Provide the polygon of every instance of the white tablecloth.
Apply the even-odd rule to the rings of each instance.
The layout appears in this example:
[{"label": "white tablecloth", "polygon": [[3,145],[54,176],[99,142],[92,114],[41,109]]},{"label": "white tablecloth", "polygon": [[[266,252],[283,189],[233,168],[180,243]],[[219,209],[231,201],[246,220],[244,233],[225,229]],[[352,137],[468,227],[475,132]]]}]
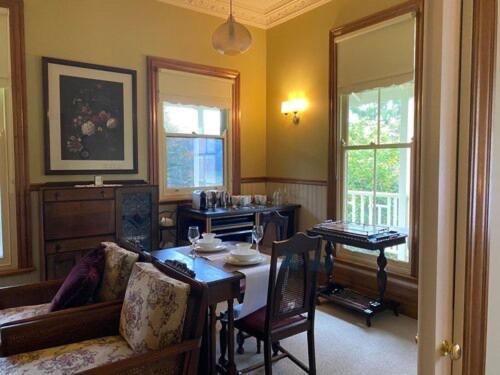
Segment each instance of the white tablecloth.
[{"label": "white tablecloth", "polygon": [[243,303],[235,306],[235,319],[240,319],[267,305],[268,284],[269,280],[270,264],[267,263],[257,266],[238,270],[245,275],[245,291]]}]

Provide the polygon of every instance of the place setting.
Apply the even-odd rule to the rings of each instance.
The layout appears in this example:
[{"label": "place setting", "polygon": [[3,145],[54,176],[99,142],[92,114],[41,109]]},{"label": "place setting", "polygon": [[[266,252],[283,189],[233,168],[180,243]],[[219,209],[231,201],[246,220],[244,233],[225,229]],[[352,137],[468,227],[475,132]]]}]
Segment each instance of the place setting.
[{"label": "place setting", "polygon": [[[230,250],[228,255],[224,258],[225,263],[234,266],[246,266],[255,265],[261,263],[267,258],[259,252],[259,242],[262,240],[264,231],[262,225],[258,225],[253,227],[252,234],[252,243],[242,242],[236,243]],[[257,243],[256,244],[256,248],[252,250],[253,242]]]},{"label": "place setting", "polygon": [[[254,266],[259,264],[266,260],[266,256],[260,253],[259,248],[259,244],[263,237],[264,228],[260,226],[254,226],[252,233],[252,242],[232,242],[234,241],[223,242],[222,239],[216,237],[216,233],[202,233],[200,237],[199,229],[196,225],[188,228],[188,239],[191,243],[190,250],[190,256],[193,258],[201,258],[211,262],[218,262],[223,267],[226,265],[239,267]],[[252,248],[255,241],[255,249]]]}]

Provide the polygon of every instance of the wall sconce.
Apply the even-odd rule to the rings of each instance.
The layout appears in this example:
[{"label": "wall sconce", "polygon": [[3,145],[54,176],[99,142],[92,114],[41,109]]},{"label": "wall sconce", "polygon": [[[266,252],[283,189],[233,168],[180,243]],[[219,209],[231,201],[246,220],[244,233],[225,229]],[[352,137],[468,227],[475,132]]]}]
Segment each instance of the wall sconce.
[{"label": "wall sconce", "polygon": [[284,101],[282,102],[281,107],[281,111],[284,115],[288,115],[289,113],[293,113],[293,117],[292,121],[295,125],[299,124],[300,120],[299,113],[303,111],[308,108],[308,103],[306,99],[289,99],[291,100]]}]

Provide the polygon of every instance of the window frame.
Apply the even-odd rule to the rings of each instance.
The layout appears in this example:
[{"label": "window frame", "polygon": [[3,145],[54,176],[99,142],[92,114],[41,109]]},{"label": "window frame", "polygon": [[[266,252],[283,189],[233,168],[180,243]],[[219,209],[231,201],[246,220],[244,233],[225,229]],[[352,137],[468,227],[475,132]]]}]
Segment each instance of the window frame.
[{"label": "window frame", "polygon": [[[227,79],[232,82],[232,103],[231,108],[228,112],[228,126],[229,132],[225,144],[227,163],[226,171],[227,180],[226,187],[234,194],[239,194],[241,187],[240,138],[240,75],[238,71],[176,60],[147,56],[149,93],[149,111],[151,124],[149,142],[149,183],[153,184],[162,185],[160,168],[163,164],[161,154],[166,150],[161,149],[163,129],[162,117],[159,111],[162,101],[158,87],[158,76],[161,69],[173,70]],[[160,196],[160,202],[183,202],[191,199],[190,194]]]},{"label": "window frame", "polygon": [[[170,103],[164,98],[160,98],[160,102],[158,118],[162,127],[162,135],[159,139],[160,159],[160,166],[163,166],[159,172],[160,180],[160,197],[165,200],[172,199],[189,199],[194,190],[205,189],[228,189],[229,179],[228,171],[229,171],[229,149],[228,140],[231,132],[230,125],[226,123],[226,127],[221,136],[213,135],[209,135],[194,133],[167,133],[164,128],[163,107],[164,103],[168,103],[174,106],[192,106],[198,110],[198,117],[202,114],[204,109],[197,105],[185,105]],[[221,139],[223,142],[223,159],[224,177],[223,184],[219,186],[201,186],[186,188],[168,188],[165,173],[165,168],[168,162],[167,151],[167,138],[190,138],[213,139]],[[230,114],[230,110],[220,109],[222,111],[226,111]],[[223,115],[226,120],[229,116]]]},{"label": "window frame", "polygon": [[[411,171],[413,178],[412,184],[410,221],[413,223],[410,229],[411,245],[410,259],[411,265],[411,271],[409,276],[403,275],[415,283],[418,277],[419,259],[420,198],[421,135],[422,131],[421,126],[423,54],[423,32],[424,28],[423,17],[423,3],[419,0],[415,0],[383,11],[351,23],[346,24],[330,30],[330,70],[329,101],[330,105],[329,116],[328,176],[327,181],[327,217],[335,219],[338,217],[339,171],[338,164],[341,138],[338,134],[338,118],[337,113],[339,105],[337,98],[338,90],[336,83],[338,70],[337,61],[338,50],[337,43],[338,38],[345,38],[346,34],[353,33],[406,14],[412,14],[415,18],[415,37],[414,80],[415,84],[414,107],[414,134]],[[357,265],[361,263],[356,260],[342,259],[341,263]],[[388,273],[397,274],[397,270],[388,268]],[[369,268],[376,269],[376,264],[370,262]]]},{"label": "window frame", "polygon": [[9,178],[14,181],[15,211],[16,222],[13,226],[15,233],[16,249],[11,249],[11,263],[0,268],[0,275],[6,275],[25,272],[34,270],[31,244],[30,199],[27,131],[26,116],[26,76],[24,44],[24,11],[23,2],[19,0],[0,0],[0,8],[5,8],[9,10],[11,79],[10,80],[10,87],[8,95],[11,102],[14,158],[13,163],[15,174]]},{"label": "window frame", "polygon": [[[391,86],[381,86],[373,89],[377,91],[377,142],[372,142],[365,144],[349,144],[348,140],[349,134],[349,97],[351,94],[343,94],[339,96],[340,117],[338,133],[341,138],[339,146],[339,190],[337,207],[339,211],[339,218],[345,220],[347,200],[345,198],[347,191],[347,186],[346,179],[348,174],[347,155],[349,151],[356,150],[373,150],[376,154],[376,150],[387,150],[391,149],[408,150],[410,159],[414,153],[414,137],[412,136],[409,142],[380,143],[381,133],[381,119],[380,112],[382,104],[382,90]],[[414,178],[412,174],[410,163],[410,195],[408,204],[409,218],[408,229],[409,233],[407,245],[409,253],[407,262],[388,258],[388,269],[401,274],[411,274],[411,249],[412,243],[411,238],[412,234],[410,230],[412,226],[411,204],[413,191],[412,187]],[[344,246],[338,246],[337,257],[366,265],[376,265],[376,254],[372,252],[362,252],[349,250]],[[377,159],[375,155],[373,164],[374,182],[373,194],[375,199],[376,193],[376,181]],[[412,92],[407,91],[405,96],[401,98],[407,101],[412,98],[415,92],[413,88]],[[408,114],[408,106],[403,113]],[[373,215],[375,216],[377,211],[373,208]]]}]

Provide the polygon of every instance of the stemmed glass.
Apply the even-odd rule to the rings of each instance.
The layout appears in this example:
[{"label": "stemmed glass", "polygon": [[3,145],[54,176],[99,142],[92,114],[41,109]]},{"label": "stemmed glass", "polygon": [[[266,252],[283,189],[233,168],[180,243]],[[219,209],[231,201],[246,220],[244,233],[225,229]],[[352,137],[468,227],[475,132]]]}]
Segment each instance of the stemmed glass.
[{"label": "stemmed glass", "polygon": [[264,229],[262,225],[257,225],[259,226],[254,226],[252,232],[252,238],[255,242],[256,244],[256,250],[259,251],[259,243],[262,239],[264,234]]},{"label": "stemmed glass", "polygon": [[196,226],[190,226],[188,230],[188,239],[191,243],[191,256],[193,259],[196,258],[195,245],[198,240],[200,237],[199,228]]}]

